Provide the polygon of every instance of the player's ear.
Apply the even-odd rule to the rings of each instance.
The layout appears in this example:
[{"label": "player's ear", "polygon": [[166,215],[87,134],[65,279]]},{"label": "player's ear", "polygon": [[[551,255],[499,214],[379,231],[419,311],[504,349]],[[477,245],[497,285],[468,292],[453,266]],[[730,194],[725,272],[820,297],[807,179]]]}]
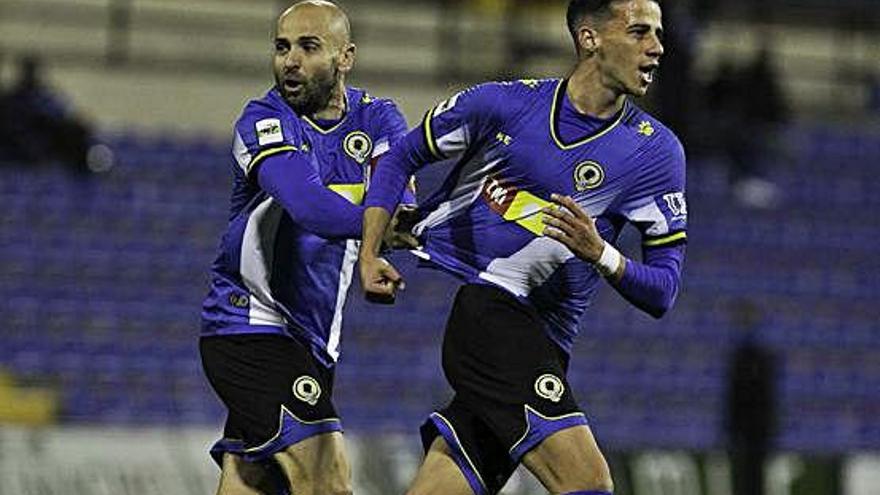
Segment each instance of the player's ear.
[{"label": "player's ear", "polygon": [[352,43],[347,43],[343,48],[340,55],[338,66],[339,70],[346,73],[352,70],[355,60],[357,51],[356,46]]},{"label": "player's ear", "polygon": [[588,58],[594,54],[598,49],[600,42],[598,32],[587,24],[583,24],[577,28],[578,52],[581,58]]}]

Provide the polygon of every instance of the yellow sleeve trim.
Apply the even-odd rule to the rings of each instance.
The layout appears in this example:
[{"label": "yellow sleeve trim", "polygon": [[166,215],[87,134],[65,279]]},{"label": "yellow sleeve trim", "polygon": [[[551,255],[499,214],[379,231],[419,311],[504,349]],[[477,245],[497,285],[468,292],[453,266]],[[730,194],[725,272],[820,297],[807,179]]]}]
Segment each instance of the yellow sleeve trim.
[{"label": "yellow sleeve trim", "polygon": [[503,216],[505,220],[514,222],[538,236],[542,236],[545,228],[543,221],[543,216],[542,209],[553,204],[525,191],[519,191],[514,198],[511,204]]},{"label": "yellow sleeve trim", "polygon": [[248,176],[257,164],[269,157],[283,152],[298,151],[296,147],[292,145],[287,145],[264,150],[255,156],[249,163],[245,172]]},{"label": "yellow sleeve trim", "polygon": [[332,184],[327,187],[356,205],[362,205],[365,194],[365,188],[363,184]]},{"label": "yellow sleeve trim", "polygon": [[647,240],[643,242],[644,246],[652,247],[659,246],[667,244],[687,238],[686,232],[679,232],[665,237]]},{"label": "yellow sleeve trim", "polygon": [[431,119],[434,112],[433,109],[427,113],[423,123],[423,126],[425,134],[425,139],[430,152],[432,153],[432,155],[438,159],[443,159],[443,157],[440,153],[435,142],[431,126]]}]

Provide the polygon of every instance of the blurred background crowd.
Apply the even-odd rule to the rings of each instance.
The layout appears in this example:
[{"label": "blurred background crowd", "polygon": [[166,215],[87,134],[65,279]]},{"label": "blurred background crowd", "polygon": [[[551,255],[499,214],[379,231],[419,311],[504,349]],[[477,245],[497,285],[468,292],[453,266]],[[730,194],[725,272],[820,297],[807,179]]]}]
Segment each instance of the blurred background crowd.
[{"label": "blurred background crowd", "polygon": [[[665,1],[666,53],[656,85],[640,103],[677,131],[688,153],[689,253],[677,307],[659,323],[638,313],[607,288],[584,320],[570,379],[619,475],[618,494],[731,494],[728,469],[748,446],[767,459],[770,494],[875,494],[880,479],[880,262],[876,254],[880,230],[880,5],[871,0]],[[59,466],[55,474],[35,471],[14,455],[0,455],[0,482],[52,493],[106,493],[93,487],[119,483],[50,453],[78,446],[142,484],[129,493],[209,493],[215,474],[203,452],[222,419],[218,402],[202,376],[197,353],[199,306],[207,288],[207,271],[229,208],[231,124],[246,101],[270,87],[271,22],[286,3],[273,0],[0,0],[0,445],[16,445],[22,458]],[[359,52],[352,83],[399,102],[412,126],[429,106],[476,81],[561,76],[574,63],[561,0],[350,0],[338,2],[349,11]],[[361,493],[390,493],[403,483],[418,457],[416,427],[449,394],[439,367],[439,341],[454,284],[448,275],[416,272],[410,262],[408,289],[393,308],[368,307],[355,287],[351,293],[337,379],[338,403],[353,444]],[[507,493],[541,493],[517,477]],[[162,479],[177,479],[176,492],[152,487]],[[179,461],[167,466],[154,463],[155,451]],[[636,235],[624,238],[625,252],[637,254]],[[143,431],[171,432],[158,443]],[[106,452],[117,451],[132,458],[124,463]],[[125,470],[132,462],[150,469]]]}]

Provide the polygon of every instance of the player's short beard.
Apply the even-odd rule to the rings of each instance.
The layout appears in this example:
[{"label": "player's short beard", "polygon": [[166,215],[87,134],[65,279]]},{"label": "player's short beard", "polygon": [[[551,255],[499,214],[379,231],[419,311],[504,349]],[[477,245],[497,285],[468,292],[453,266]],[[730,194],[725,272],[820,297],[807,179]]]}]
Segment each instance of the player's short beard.
[{"label": "player's short beard", "polygon": [[[320,111],[326,108],[332,96],[339,79],[339,73],[338,64],[335,58],[331,61],[330,71],[316,73],[312,78],[304,83],[298,96],[289,96],[285,95],[285,98],[296,113],[301,116],[311,116]],[[279,89],[284,94],[280,84]]]}]

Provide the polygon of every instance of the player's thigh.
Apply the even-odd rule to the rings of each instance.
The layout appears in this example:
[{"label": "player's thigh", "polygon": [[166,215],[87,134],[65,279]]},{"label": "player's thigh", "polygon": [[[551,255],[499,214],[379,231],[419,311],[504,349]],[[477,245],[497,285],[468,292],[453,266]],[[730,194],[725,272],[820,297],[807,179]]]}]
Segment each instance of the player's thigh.
[{"label": "player's thigh", "polygon": [[587,490],[612,492],[613,486],[609,467],[591,431],[588,426],[580,425],[558,431],[545,439],[523,457],[522,462],[552,494],[556,494]]},{"label": "player's thigh", "polygon": [[222,459],[222,470],[217,495],[260,495],[273,493],[274,485],[270,472],[262,464],[247,462],[237,455],[225,453]]},{"label": "player's thigh", "polygon": [[310,437],[297,443],[274,455],[274,459],[278,462],[290,485],[291,491],[299,495],[347,495],[352,493],[351,476],[351,468],[345,452],[343,437],[340,432],[330,432]]},{"label": "player's thigh", "polygon": [[443,438],[438,436],[433,442],[406,495],[470,495],[474,493],[454,459],[451,449]]}]

